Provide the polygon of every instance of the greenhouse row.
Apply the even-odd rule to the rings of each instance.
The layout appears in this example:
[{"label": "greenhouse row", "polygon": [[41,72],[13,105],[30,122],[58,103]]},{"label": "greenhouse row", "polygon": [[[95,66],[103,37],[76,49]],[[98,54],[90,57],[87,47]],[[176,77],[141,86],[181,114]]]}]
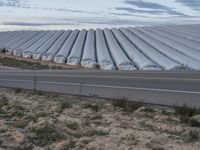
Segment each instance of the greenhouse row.
[{"label": "greenhouse row", "polygon": [[87,68],[99,68],[103,70],[176,70],[189,69],[200,70],[200,25],[180,25],[178,26],[135,27],[105,29],[73,30],[59,30],[37,31],[32,30],[28,31],[27,30],[19,31],[10,31],[0,32],[0,49],[4,49],[8,55],[13,55],[17,57],[31,58],[37,60],[42,59],[40,60],[70,65],[81,66]]}]

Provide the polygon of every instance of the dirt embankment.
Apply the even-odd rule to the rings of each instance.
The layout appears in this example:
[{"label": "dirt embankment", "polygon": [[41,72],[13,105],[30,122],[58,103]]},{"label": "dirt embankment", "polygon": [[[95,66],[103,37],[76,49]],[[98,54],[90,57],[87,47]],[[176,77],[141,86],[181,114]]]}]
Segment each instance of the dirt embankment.
[{"label": "dirt embankment", "polygon": [[64,64],[59,64],[52,62],[47,62],[39,60],[35,60],[26,58],[13,56],[11,55],[7,55],[4,53],[0,53],[0,65],[1,65],[9,67],[24,69],[35,69],[39,70],[46,69],[61,69],[65,70],[78,69],[82,69],[81,67],[77,66],[71,66]]},{"label": "dirt embankment", "polygon": [[199,149],[200,143],[200,119],[199,110],[195,109],[191,109],[185,106],[181,108],[164,108],[149,106],[144,106],[140,104],[129,103],[125,100],[114,101],[110,101],[94,98],[89,98],[73,96],[68,96],[45,93],[34,93],[27,91],[22,91],[18,89],[14,90],[10,89],[0,89],[0,149],[4,150],[14,150],[18,149],[23,150],[66,150],[70,149],[81,150],[146,150],[195,150]]}]

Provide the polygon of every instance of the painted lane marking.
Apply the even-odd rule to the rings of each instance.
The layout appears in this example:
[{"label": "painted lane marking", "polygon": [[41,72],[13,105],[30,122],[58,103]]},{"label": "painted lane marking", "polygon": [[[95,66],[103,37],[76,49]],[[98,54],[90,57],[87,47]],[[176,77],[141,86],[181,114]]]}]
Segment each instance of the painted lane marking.
[{"label": "painted lane marking", "polygon": [[[147,88],[134,87],[118,86],[102,85],[86,84],[82,84],[83,87],[84,86],[98,87],[105,88],[111,88],[120,89],[124,89],[139,90],[152,91],[167,92],[180,93],[195,94],[200,94],[200,92],[188,91],[175,90],[163,89]],[[75,85],[80,86],[81,84],[79,83],[70,83],[56,82],[40,81],[38,82],[42,83],[53,84],[70,85]]]},{"label": "painted lane marking", "polygon": [[7,79],[0,79],[0,81],[4,81],[13,82],[26,82],[33,83],[33,80],[21,80]]},{"label": "painted lane marking", "polygon": [[[120,89],[135,90],[151,91],[165,92],[178,93],[194,94],[200,94],[200,92],[190,91],[175,90],[163,89],[147,88],[134,87],[118,86],[102,85],[85,84],[84,84],[81,85],[83,86],[87,86],[96,87],[107,88]],[[70,85],[79,86],[82,84],[80,83],[73,83],[57,82],[41,81],[37,81],[37,83],[50,84],[66,85]],[[27,80],[16,80],[4,79],[0,79],[1,81],[16,82],[26,82],[33,83],[33,81]]]},{"label": "painted lane marking", "polygon": [[[183,78],[179,77],[181,78],[160,77],[146,77],[142,76],[138,77],[126,76],[100,76],[96,75],[98,76],[88,75],[37,75],[37,77],[70,77],[85,78],[105,78],[120,79],[136,79],[151,80],[175,80],[179,81],[177,80],[182,81],[200,81],[200,78]],[[1,75],[0,73],[0,76],[27,76],[32,77],[35,75],[31,74],[25,74],[19,75],[7,74]]]}]

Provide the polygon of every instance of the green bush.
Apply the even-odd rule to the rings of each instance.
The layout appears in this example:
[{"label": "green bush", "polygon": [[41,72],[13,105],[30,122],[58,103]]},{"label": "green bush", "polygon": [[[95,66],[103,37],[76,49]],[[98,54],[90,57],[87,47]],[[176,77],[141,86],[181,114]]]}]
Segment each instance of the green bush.
[{"label": "green bush", "polygon": [[175,113],[178,114],[181,122],[188,125],[188,126],[195,127],[200,127],[200,123],[193,119],[190,118],[195,115],[200,114],[200,110],[195,108],[191,108],[184,104],[182,107],[176,107],[175,109]]},{"label": "green bush", "polygon": [[33,143],[37,145],[42,146],[49,145],[61,139],[64,139],[65,137],[64,135],[60,133],[56,130],[55,126],[54,126],[50,124],[46,124],[43,128],[35,129],[35,128],[30,131],[35,134],[34,135],[30,140],[32,140]]},{"label": "green bush", "polygon": [[129,102],[127,99],[123,98],[122,99],[114,100],[113,99],[112,104],[114,107],[123,109],[123,111],[133,112],[139,108],[140,106],[141,108],[141,104],[137,103]]},{"label": "green bush", "polygon": [[181,116],[185,116],[190,117],[192,116],[200,113],[200,110],[198,109],[189,107],[185,104],[181,107],[176,107],[175,109],[175,113]]}]

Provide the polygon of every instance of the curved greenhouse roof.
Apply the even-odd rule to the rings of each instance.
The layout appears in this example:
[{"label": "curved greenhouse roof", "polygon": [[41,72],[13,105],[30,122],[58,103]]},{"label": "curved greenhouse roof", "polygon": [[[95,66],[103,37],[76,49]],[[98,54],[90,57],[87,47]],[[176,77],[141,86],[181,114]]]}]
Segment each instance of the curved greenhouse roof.
[{"label": "curved greenhouse roof", "polygon": [[125,28],[101,29],[77,30],[71,31],[73,30],[33,31],[27,31],[29,30],[0,32],[0,49],[7,49],[7,54],[10,54],[26,58],[41,59],[44,61],[53,61],[56,63],[81,66],[87,68],[96,68],[98,67],[103,70],[167,70],[190,69],[200,70],[200,25],[181,25],[177,26],[166,26]]}]

